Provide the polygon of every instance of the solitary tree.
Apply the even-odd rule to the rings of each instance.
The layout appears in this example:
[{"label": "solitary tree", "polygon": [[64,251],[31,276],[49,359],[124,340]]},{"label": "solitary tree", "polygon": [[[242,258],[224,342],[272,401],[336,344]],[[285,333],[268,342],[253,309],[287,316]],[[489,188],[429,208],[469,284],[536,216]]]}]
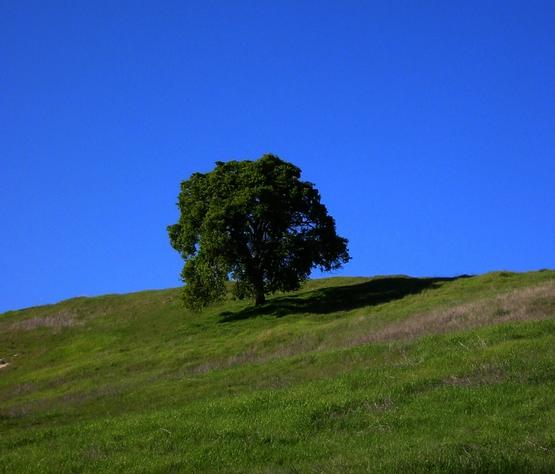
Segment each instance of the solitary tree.
[{"label": "solitary tree", "polygon": [[243,161],[217,162],[215,169],[207,173],[194,173],[189,179],[182,182],[178,200],[180,215],[178,223],[167,227],[171,244],[186,261],[181,274],[184,285],[184,304],[193,309],[199,309],[211,302],[222,298],[226,291],[225,282],[230,279],[235,282],[234,289],[237,298],[254,297],[256,306],[265,303],[265,294],[297,289],[315,267],[325,271],[339,268],[349,260],[347,240],[336,235],[335,222],[321,202],[319,193],[312,183],[300,180],[301,169],[272,155],[265,155],[255,161]]}]

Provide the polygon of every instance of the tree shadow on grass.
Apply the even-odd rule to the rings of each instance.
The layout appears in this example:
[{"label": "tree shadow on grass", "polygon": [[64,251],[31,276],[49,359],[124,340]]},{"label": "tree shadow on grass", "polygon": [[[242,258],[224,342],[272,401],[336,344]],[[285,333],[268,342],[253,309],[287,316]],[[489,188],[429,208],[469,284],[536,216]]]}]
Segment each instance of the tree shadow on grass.
[{"label": "tree shadow on grass", "polygon": [[431,289],[439,287],[445,282],[468,276],[463,275],[458,277],[431,278],[393,277],[378,278],[361,283],[320,289],[299,295],[290,295],[275,297],[259,307],[251,306],[235,312],[226,311],[220,314],[222,323],[231,322],[266,315],[281,317],[291,314],[300,313],[313,313],[322,314],[352,310],[363,307],[381,304],[402,298],[408,295],[418,293],[426,289]]}]

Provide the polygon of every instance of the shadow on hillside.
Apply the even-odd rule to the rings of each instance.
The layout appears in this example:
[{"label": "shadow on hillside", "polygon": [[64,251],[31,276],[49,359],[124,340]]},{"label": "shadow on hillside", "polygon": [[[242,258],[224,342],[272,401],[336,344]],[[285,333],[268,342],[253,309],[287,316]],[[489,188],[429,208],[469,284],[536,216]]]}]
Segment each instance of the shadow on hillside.
[{"label": "shadow on hillside", "polygon": [[447,278],[428,278],[390,277],[380,278],[357,284],[320,289],[301,295],[288,295],[271,298],[266,304],[258,307],[250,306],[236,312],[225,311],[220,314],[221,322],[230,322],[265,315],[280,317],[297,313],[315,313],[322,314],[356,309],[362,307],[377,305],[399,299],[411,294],[415,294],[427,289],[437,288],[444,282],[466,277],[467,275],[457,277]]}]

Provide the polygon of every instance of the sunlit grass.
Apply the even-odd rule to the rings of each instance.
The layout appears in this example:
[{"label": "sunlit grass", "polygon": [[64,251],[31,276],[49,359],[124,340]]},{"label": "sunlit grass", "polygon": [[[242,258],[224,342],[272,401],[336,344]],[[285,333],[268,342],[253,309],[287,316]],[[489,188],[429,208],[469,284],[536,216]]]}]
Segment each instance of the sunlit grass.
[{"label": "sunlit grass", "polygon": [[310,281],[299,293],[274,296],[262,310],[231,299],[200,314],[189,314],[179,304],[179,289],[79,299],[0,315],[0,357],[9,364],[0,370],[0,472],[510,472],[555,472],[555,271],[520,274],[500,272],[469,278],[450,279],[368,278],[336,278]]}]

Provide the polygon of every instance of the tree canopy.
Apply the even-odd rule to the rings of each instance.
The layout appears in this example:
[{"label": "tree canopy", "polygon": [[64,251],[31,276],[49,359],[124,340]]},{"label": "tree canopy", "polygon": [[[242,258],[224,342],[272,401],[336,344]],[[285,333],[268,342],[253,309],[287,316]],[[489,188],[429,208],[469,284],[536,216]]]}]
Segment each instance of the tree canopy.
[{"label": "tree canopy", "polygon": [[235,294],[239,298],[254,297],[256,305],[264,303],[266,293],[296,290],[316,266],[326,272],[339,268],[350,259],[346,239],[337,235],[335,221],[328,213],[314,184],[301,180],[301,169],[269,153],[256,160],[217,162],[215,169],[207,173],[195,173],[182,183],[178,199],[180,213],[179,222],[167,227],[171,244],[180,254],[185,261],[181,276],[185,284],[183,293],[186,306],[195,309],[200,309],[211,302],[221,299],[226,293],[225,281],[232,280]]}]

